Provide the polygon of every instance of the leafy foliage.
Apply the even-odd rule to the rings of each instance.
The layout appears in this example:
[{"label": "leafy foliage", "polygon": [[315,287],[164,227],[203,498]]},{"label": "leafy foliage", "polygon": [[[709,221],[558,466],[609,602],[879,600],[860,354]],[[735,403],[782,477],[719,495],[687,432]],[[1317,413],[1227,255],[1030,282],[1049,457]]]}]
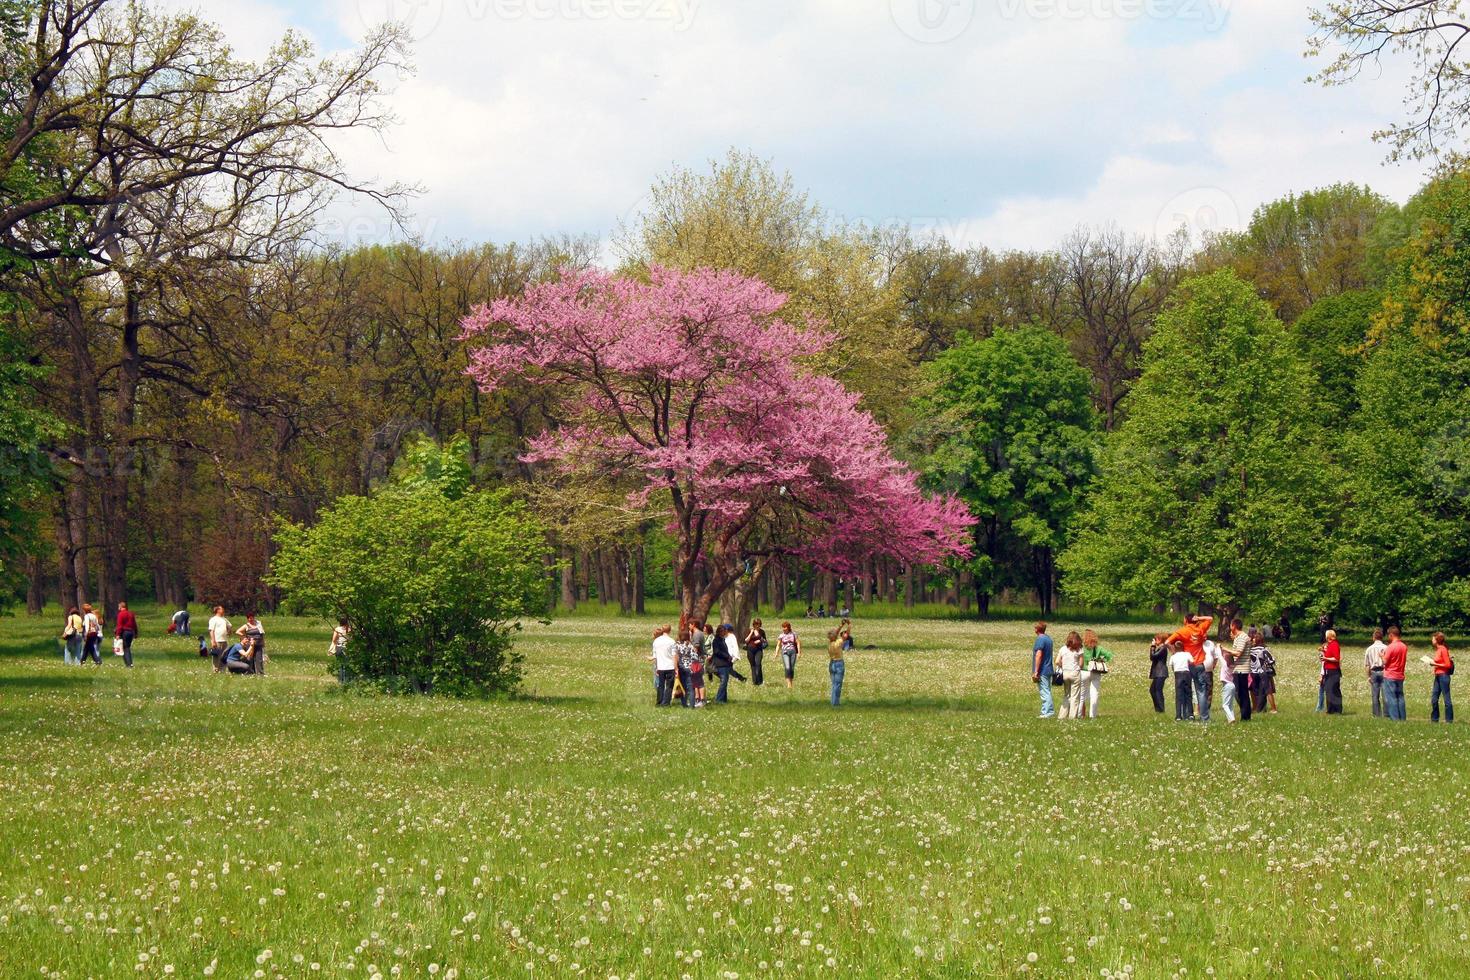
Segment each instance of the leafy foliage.
[{"label": "leafy foliage", "polygon": [[1244,607],[1267,615],[1312,601],[1318,588],[1330,509],[1337,500],[1336,475],[1327,451],[1316,383],[1270,308],[1233,272],[1223,271],[1184,282],[1145,348],[1145,368],[1127,403],[1128,417],[1104,451],[1097,493],[1082,520],[1078,538],[1061,559],[1068,597],[1099,604],[1146,604],[1175,599],[1211,605],[1229,613]]},{"label": "leafy foliage", "polygon": [[524,618],[544,616],[547,608],[546,567],[549,559],[545,531],[507,491],[468,491],[453,499],[430,486],[390,486],[371,496],[345,496],[327,509],[313,527],[284,523],[277,529],[280,548],[273,562],[272,582],[305,606],[350,621],[352,638],[334,666],[344,678],[393,690],[467,696],[511,692],[519,682],[522,661],[512,642]]},{"label": "leafy foliage", "polygon": [[[1098,420],[1092,401],[1092,380],[1059,337],[1039,326],[1000,330],[984,340],[963,336],[927,368],[932,389],[919,399],[916,416],[927,420],[919,431],[926,453],[921,463],[928,485],[957,494],[977,520],[975,556],[968,563],[981,599],[1012,583],[1032,585],[1043,597],[1043,609],[1048,612],[1054,583],[1053,554],[1066,543],[1069,525],[1082,504],[1095,466]],[[1006,560],[1019,548],[1021,561]]]}]

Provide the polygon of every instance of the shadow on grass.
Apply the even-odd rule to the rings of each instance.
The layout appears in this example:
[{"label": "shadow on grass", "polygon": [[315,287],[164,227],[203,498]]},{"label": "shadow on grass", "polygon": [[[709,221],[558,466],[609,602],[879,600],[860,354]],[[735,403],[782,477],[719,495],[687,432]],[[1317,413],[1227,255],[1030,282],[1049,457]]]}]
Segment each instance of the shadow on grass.
[{"label": "shadow on grass", "polygon": [[25,690],[47,690],[72,689],[90,686],[92,682],[91,675],[48,674],[5,675],[0,677],[0,689],[20,691]]}]

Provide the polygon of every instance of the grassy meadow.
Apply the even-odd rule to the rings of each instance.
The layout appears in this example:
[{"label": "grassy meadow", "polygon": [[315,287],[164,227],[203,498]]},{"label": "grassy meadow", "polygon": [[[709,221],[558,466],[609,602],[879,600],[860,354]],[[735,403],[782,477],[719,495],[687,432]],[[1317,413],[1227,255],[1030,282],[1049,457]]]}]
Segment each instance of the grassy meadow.
[{"label": "grassy meadow", "polygon": [[653,620],[574,616],[525,632],[526,698],[485,704],[341,693],[325,671],[326,626],[306,619],[266,618],[272,658],[266,678],[213,676],[190,640],[163,637],[163,613],[144,614],[132,672],[108,654],[101,669],[63,667],[55,640],[61,618],[0,620],[0,975],[7,977],[752,977],[793,973],[818,976],[1453,977],[1470,975],[1470,763],[1465,725],[1427,725],[1429,673],[1412,644],[1407,725],[1371,719],[1361,670],[1346,673],[1344,717],[1315,715],[1315,656],[1305,643],[1278,648],[1281,711],[1242,725],[1183,726],[1151,712],[1146,687],[1146,623],[1100,630],[1117,657],[1096,721],[1040,721],[1029,676],[1027,623],[859,618],[842,709],[830,709],[819,623],[797,623],[810,644],[788,693],[772,654],[764,689],[732,683],[733,704],[698,711],[654,710],[646,644]]}]

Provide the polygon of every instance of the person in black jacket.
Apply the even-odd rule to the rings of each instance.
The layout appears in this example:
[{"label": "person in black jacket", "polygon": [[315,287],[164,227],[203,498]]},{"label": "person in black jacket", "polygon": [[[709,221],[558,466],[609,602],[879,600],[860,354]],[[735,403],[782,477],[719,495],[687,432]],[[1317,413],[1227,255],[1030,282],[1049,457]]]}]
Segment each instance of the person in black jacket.
[{"label": "person in black jacket", "polygon": [[762,620],[758,618],[753,620],[751,627],[745,639],[746,649],[751,668],[751,683],[756,686],[761,686],[763,682],[763,671],[762,664],[763,654],[767,644],[766,634],[762,627]]},{"label": "person in black jacket", "polygon": [[1156,713],[1163,713],[1166,707],[1164,691],[1169,675],[1168,659],[1170,654],[1164,633],[1156,633],[1149,649],[1150,666],[1149,670],[1151,699]]},{"label": "person in black jacket", "polygon": [[710,650],[708,664],[719,679],[719,686],[714,699],[715,703],[728,703],[727,689],[734,663],[729,651],[728,641],[729,631],[727,626],[722,624],[716,628]]}]

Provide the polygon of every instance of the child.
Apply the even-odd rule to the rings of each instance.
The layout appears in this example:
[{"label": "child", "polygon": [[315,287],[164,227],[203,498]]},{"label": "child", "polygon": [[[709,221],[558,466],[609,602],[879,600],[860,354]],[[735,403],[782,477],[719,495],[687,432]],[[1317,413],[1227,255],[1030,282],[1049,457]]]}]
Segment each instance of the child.
[{"label": "child", "polygon": [[1162,714],[1166,708],[1164,689],[1169,675],[1169,662],[1170,650],[1166,640],[1166,634],[1161,632],[1155,634],[1149,649],[1150,667],[1150,695],[1155,712]]},{"label": "child", "polygon": [[1175,684],[1176,721],[1193,721],[1193,688],[1190,675],[1191,657],[1184,649],[1183,643],[1177,641],[1170,645],[1171,654],[1169,661]]}]

